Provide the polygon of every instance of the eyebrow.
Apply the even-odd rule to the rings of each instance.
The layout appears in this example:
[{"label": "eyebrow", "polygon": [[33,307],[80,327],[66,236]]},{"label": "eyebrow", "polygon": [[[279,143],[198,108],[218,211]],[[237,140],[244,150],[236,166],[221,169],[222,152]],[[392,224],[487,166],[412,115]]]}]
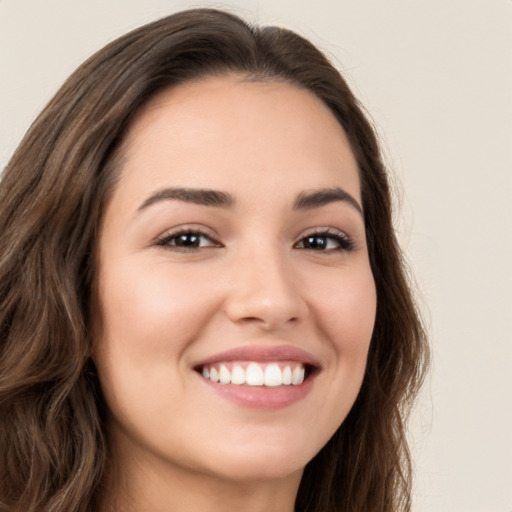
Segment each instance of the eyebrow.
[{"label": "eyebrow", "polygon": [[[185,202],[210,207],[225,208],[232,209],[235,204],[235,200],[231,194],[210,189],[190,188],[165,188],[155,192],[150,196],[139,206],[138,211],[141,211],[158,202],[170,200],[179,200]],[[354,208],[363,216],[363,211],[357,200],[342,188],[336,187],[317,190],[308,193],[302,191],[297,197],[293,204],[293,210],[306,210],[318,208],[334,202],[342,201],[348,204]]]},{"label": "eyebrow", "polygon": [[317,208],[331,203],[339,201],[347,203],[357,210],[363,216],[363,212],[362,208],[356,199],[350,194],[341,188],[337,187],[332,188],[327,188],[318,190],[308,193],[303,192],[299,194],[293,205],[293,210],[305,210]]},{"label": "eyebrow", "polygon": [[156,203],[167,200],[178,200],[189,203],[206,206],[213,207],[232,208],[234,204],[234,199],[230,194],[209,189],[181,188],[166,188],[156,192],[149,197],[139,206],[138,211],[143,210]]}]

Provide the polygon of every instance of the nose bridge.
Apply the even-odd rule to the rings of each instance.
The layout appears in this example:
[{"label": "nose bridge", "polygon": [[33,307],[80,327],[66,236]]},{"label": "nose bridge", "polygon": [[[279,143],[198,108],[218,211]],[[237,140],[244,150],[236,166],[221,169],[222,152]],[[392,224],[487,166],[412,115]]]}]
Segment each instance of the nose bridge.
[{"label": "nose bridge", "polygon": [[254,241],[240,250],[234,265],[234,278],[228,306],[228,314],[232,320],[238,322],[243,321],[257,323],[263,328],[271,329],[298,321],[304,317],[307,310],[291,265],[286,253],[285,249],[267,241],[259,244]]}]

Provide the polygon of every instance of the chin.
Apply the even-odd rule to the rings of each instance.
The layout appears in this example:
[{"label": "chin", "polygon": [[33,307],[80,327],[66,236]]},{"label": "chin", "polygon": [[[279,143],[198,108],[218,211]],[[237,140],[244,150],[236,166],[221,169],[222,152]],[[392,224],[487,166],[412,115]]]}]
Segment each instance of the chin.
[{"label": "chin", "polygon": [[[224,454],[217,454],[214,460],[222,460],[222,466],[220,470],[224,478],[232,480],[244,481],[257,480],[278,480],[294,475],[301,475],[306,465],[316,454],[321,447],[307,447],[304,442],[300,443],[281,442],[277,439],[271,440],[267,438],[264,442],[240,445],[235,443],[229,447]],[[214,471],[219,472],[218,465]]]},{"label": "chin", "polygon": [[[301,476],[307,461],[299,460],[293,457],[268,457],[264,460],[261,456],[252,458],[245,457],[225,462],[222,469],[222,477],[227,480],[242,482],[280,480],[297,475]],[[215,472],[218,474],[218,467]]]}]

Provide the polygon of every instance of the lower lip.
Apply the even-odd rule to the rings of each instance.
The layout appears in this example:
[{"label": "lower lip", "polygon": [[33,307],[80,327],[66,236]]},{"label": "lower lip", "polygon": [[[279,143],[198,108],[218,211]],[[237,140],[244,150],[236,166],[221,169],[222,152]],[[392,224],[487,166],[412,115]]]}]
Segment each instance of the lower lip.
[{"label": "lower lip", "polygon": [[199,376],[202,381],[211,389],[220,396],[241,406],[248,408],[274,410],[287,407],[305,398],[312,388],[315,375],[310,375],[301,385],[291,385],[275,387],[265,387],[241,385],[225,384],[217,383]]}]

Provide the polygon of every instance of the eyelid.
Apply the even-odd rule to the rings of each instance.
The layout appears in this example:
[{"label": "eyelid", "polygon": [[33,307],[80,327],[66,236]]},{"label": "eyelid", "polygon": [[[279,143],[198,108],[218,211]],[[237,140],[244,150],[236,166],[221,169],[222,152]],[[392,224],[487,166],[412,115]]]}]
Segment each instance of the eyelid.
[{"label": "eyelid", "polygon": [[[293,247],[295,247],[304,240],[304,239],[315,235],[321,237],[331,237],[343,241],[339,248],[322,251],[315,251],[318,252],[322,252],[326,254],[337,252],[349,252],[355,249],[355,243],[351,236],[348,235],[345,231],[332,227],[320,227],[311,228],[302,233]],[[307,248],[299,248],[302,249],[307,250]]]},{"label": "eyelid", "polygon": [[344,231],[340,229],[332,227],[326,226],[321,226],[317,227],[306,229],[298,238],[298,242],[299,241],[306,237],[314,235],[320,235],[329,236],[340,237],[347,240],[351,240],[351,237]]},{"label": "eyelid", "polygon": [[330,226],[316,226],[318,227],[309,228],[300,234],[299,239],[314,234],[318,234],[322,233],[323,234],[336,235],[348,237],[345,231],[341,230],[341,229]]},{"label": "eyelid", "polygon": [[[181,225],[167,230],[157,237],[155,239],[152,245],[170,249],[174,249],[180,251],[190,251],[201,249],[219,247],[224,247],[219,240],[219,236],[212,230],[203,226],[193,225]],[[166,243],[171,239],[186,234],[195,234],[209,239],[212,243],[212,244],[206,247],[190,247],[190,248],[173,245]]]}]

